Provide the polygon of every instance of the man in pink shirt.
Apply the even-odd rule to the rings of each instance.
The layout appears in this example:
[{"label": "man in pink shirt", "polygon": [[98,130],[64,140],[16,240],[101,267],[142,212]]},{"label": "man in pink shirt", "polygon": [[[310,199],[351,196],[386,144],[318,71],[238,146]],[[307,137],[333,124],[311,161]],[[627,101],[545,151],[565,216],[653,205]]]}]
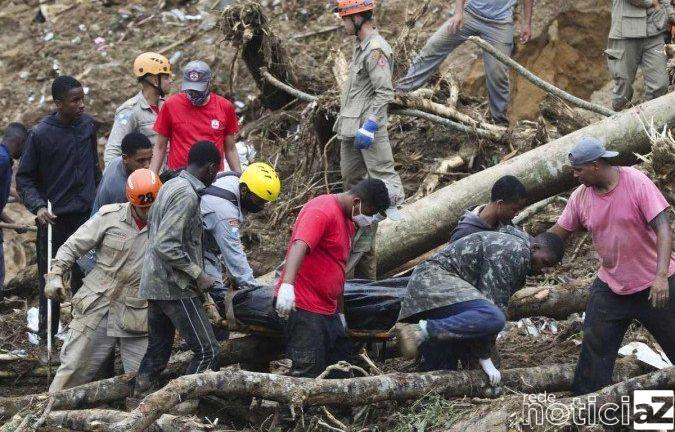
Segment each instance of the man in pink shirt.
[{"label": "man in pink shirt", "polygon": [[641,172],[631,167],[614,167],[606,159],[618,156],[617,152],[607,151],[597,138],[584,137],[579,140],[569,154],[575,177],[583,184],[572,194],[560,218],[550,231],[565,240],[574,232],[584,228],[589,232],[601,262],[597,277],[592,285],[585,318],[582,349],[577,365],[572,391],[577,395],[592,392],[610,384],[617,352],[626,331],[632,320],[637,320],[653,335],[671,361],[675,361],[675,292],[675,255],[672,251],[672,234],[668,218],[669,204],[651,180]]}]

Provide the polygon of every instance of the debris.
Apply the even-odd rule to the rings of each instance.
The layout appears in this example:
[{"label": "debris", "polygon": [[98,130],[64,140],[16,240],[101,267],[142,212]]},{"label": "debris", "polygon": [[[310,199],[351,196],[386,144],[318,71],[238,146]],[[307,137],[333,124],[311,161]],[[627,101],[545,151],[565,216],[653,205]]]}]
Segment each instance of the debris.
[{"label": "debris", "polygon": [[634,341],[625,345],[619,349],[618,353],[623,356],[628,356],[633,355],[639,360],[657,369],[662,369],[673,366],[672,362],[667,357],[662,351],[655,351],[643,342],[638,342]]}]

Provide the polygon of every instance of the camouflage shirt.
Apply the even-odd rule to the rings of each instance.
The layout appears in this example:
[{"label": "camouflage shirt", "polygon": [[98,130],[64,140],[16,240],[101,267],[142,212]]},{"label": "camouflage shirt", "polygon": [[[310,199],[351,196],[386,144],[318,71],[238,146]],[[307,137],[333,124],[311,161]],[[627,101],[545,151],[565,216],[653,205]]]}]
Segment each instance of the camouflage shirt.
[{"label": "camouflage shirt", "polygon": [[399,320],[405,319],[426,311],[470,300],[485,299],[492,301],[504,311],[512,293],[523,286],[526,276],[530,269],[531,256],[529,235],[514,228],[503,227],[499,232],[489,231],[472,234],[449,245],[442,251],[418,266],[411,277],[407,287],[408,292],[402,303]]},{"label": "camouflage shirt", "polygon": [[202,243],[202,221],[200,211],[198,193],[206,186],[185,169],[179,176],[165,183],[150,211],[148,220],[149,236],[149,243],[143,267],[139,294],[141,298],[156,300],[172,300],[196,297],[196,280],[202,271],[203,256]]}]

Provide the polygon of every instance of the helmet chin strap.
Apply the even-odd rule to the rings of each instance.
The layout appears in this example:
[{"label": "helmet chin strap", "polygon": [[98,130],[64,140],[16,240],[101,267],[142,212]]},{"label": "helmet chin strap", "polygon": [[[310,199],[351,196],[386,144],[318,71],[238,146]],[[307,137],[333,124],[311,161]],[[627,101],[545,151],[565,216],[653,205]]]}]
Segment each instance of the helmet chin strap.
[{"label": "helmet chin strap", "polygon": [[161,87],[162,76],[163,75],[159,74],[157,75],[158,79],[158,85],[156,85],[150,81],[147,77],[144,80],[145,82],[155,89],[156,89],[161,98],[165,98],[165,93]]},{"label": "helmet chin strap", "polygon": [[355,31],[355,36],[360,39],[359,34],[362,27],[365,21],[360,22],[362,23],[357,23],[355,19],[355,16],[357,15],[351,15],[350,18],[351,22],[352,21]]}]

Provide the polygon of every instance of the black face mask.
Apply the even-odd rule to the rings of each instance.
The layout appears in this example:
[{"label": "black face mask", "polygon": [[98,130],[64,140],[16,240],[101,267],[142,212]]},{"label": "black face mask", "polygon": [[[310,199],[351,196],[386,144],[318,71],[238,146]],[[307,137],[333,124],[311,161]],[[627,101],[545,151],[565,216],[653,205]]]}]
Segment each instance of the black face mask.
[{"label": "black face mask", "polygon": [[240,201],[241,207],[248,213],[258,213],[264,209],[264,204],[260,205],[255,202],[251,199],[249,194],[242,194]]},{"label": "black face mask", "polygon": [[186,90],[185,92],[188,98],[193,105],[197,106],[201,106],[205,104],[208,97],[211,91],[207,90],[202,92],[195,90]]}]

